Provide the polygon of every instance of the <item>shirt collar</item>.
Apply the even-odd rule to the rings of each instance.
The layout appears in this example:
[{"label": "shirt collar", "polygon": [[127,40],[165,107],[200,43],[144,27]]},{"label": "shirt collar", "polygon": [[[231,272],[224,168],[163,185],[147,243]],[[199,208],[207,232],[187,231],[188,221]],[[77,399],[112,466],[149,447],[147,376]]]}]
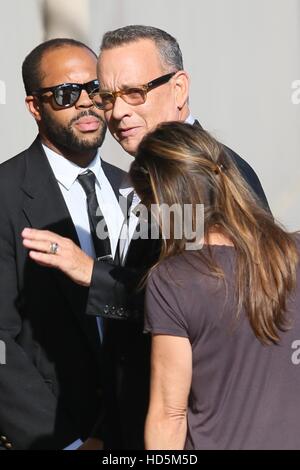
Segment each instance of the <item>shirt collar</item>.
[{"label": "shirt collar", "polygon": [[119,189],[119,193],[124,197],[127,198],[129,195],[134,189],[130,178],[128,174],[126,174],[123,180]]},{"label": "shirt collar", "polygon": [[185,121],[185,123],[193,125],[195,121],[195,118],[191,115],[193,114],[189,114],[189,115]]},{"label": "shirt collar", "polygon": [[68,160],[64,157],[43,144],[42,145],[45,152],[50,165],[57,181],[69,191],[71,187],[76,180],[78,175],[89,169],[94,173],[99,184],[100,183],[99,178],[100,178],[101,164],[100,152],[99,148],[95,157],[85,169]]},{"label": "shirt collar", "polygon": [[127,199],[133,191],[132,202],[130,207],[130,211],[133,212],[133,211],[140,202],[140,199],[136,192],[134,192],[134,187],[133,189],[132,183],[128,174],[126,174],[123,180],[119,189],[119,194],[123,197]]}]

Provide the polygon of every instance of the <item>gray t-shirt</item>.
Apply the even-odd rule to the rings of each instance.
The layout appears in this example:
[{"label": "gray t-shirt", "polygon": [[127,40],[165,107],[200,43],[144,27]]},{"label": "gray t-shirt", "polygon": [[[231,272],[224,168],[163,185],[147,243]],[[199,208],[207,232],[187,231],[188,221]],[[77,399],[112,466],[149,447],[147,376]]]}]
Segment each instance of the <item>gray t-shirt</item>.
[{"label": "gray t-shirt", "polygon": [[212,252],[218,264],[224,270],[226,282],[211,277],[196,252],[187,252],[164,261],[151,274],[147,287],[145,331],[157,334],[165,334],[189,338],[192,347],[193,373],[188,408],[188,428],[186,449],[300,449],[300,269],[298,265],[298,288],[288,301],[288,310],[292,320],[292,326],[290,330],[281,334],[280,345],[263,346],[255,336],[243,310],[239,320],[235,321],[237,303],[234,294],[235,248],[226,246],[212,246]]}]

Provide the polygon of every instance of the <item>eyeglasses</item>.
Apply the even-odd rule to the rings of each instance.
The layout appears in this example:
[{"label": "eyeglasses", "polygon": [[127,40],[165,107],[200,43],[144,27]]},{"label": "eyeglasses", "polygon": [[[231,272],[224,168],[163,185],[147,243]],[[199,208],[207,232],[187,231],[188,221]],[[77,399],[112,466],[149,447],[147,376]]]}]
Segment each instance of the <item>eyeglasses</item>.
[{"label": "eyeglasses", "polygon": [[84,84],[74,83],[66,83],[51,87],[43,88],[36,90],[31,93],[34,96],[41,96],[47,92],[52,92],[53,97],[56,105],[62,108],[68,108],[76,104],[80,97],[82,90],[86,90],[89,95],[96,93],[99,89],[99,80],[93,80]]},{"label": "eyeglasses", "polygon": [[153,89],[168,82],[177,72],[172,72],[157,78],[147,83],[147,84],[136,87],[131,87],[123,89],[124,90],[114,91],[100,90],[90,95],[90,98],[93,102],[96,107],[103,110],[108,111],[112,109],[114,105],[115,101],[117,97],[121,97],[127,104],[135,106],[145,103],[147,97],[147,93]]}]

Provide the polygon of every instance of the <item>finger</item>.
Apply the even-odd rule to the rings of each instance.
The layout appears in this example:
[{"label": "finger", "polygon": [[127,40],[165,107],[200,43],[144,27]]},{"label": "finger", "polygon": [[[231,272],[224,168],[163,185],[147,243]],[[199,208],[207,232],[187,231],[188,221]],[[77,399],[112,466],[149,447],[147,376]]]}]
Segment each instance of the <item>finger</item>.
[{"label": "finger", "polygon": [[40,266],[48,268],[52,268],[55,269],[55,266],[51,266],[48,264],[41,262],[37,260],[34,260],[35,263]]},{"label": "finger", "polygon": [[[23,238],[23,244],[26,248],[40,252],[51,254],[50,248],[51,249],[52,242],[48,241],[43,241],[33,240],[25,238],[24,240]],[[60,250],[60,247],[58,246],[56,253],[57,255]]]},{"label": "finger", "polygon": [[23,238],[31,239],[32,240],[45,241],[49,241],[49,243],[60,243],[62,239],[62,237],[53,232],[46,230],[33,229],[29,228],[25,228],[22,232],[21,234]]},{"label": "finger", "polygon": [[58,268],[60,263],[59,258],[55,255],[38,252],[34,251],[30,251],[29,254],[30,258],[37,262],[38,263],[48,267],[53,267]]}]

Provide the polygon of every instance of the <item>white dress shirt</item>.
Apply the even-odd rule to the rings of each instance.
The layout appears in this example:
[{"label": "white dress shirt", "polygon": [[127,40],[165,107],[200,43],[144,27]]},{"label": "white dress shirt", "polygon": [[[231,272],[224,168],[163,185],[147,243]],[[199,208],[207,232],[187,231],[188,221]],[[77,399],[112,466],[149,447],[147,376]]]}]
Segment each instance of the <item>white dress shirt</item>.
[{"label": "white dress shirt", "polygon": [[90,231],[89,219],[87,209],[86,194],[83,188],[77,179],[78,175],[89,169],[95,174],[96,180],[96,194],[100,209],[105,219],[108,229],[111,244],[112,256],[114,257],[124,217],[114,192],[102,168],[100,155],[98,151],[96,156],[90,164],[85,168],[80,167],[47,147],[43,145],[47,157],[65,201],[76,230],[82,250],[91,257],[95,258],[95,252]]},{"label": "white dress shirt", "polygon": [[189,115],[185,121],[185,123],[193,125],[195,121],[195,119],[190,113]]}]

